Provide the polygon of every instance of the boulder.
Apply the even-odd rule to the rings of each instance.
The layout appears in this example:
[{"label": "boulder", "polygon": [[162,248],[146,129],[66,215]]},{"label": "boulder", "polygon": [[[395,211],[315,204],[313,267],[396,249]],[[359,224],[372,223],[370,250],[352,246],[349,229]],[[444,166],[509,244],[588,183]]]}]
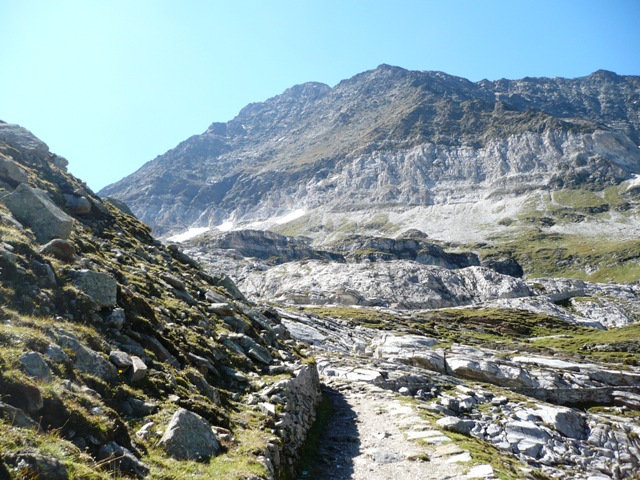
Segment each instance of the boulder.
[{"label": "boulder", "polygon": [[53,344],[49,344],[44,354],[52,361],[57,363],[72,362],[70,358],[64,351],[64,350],[57,345]]},{"label": "boulder", "polygon": [[108,327],[112,327],[120,330],[124,325],[126,321],[126,314],[123,308],[115,308],[110,312],[108,313],[105,319],[105,323]]},{"label": "boulder", "polygon": [[513,444],[517,444],[523,441],[544,444],[548,443],[550,436],[546,431],[535,423],[530,421],[523,421],[515,420],[506,425],[506,438],[509,443]]},{"label": "boulder", "polygon": [[471,468],[468,471],[465,478],[470,479],[481,479],[494,478],[494,473],[493,469],[491,465],[485,464],[481,464],[483,465],[478,465]]},{"label": "boulder", "polygon": [[542,419],[542,421],[551,426],[562,435],[579,440],[585,439],[587,434],[587,425],[584,417],[574,410],[569,408],[558,407],[546,405],[540,407],[533,413]]},{"label": "boulder", "polygon": [[450,373],[458,377],[490,383],[500,386],[507,387],[531,387],[535,386],[535,380],[533,380],[527,371],[514,365],[504,364],[479,358],[470,358],[465,356],[454,355],[446,358],[447,369]]},{"label": "boulder", "polygon": [[209,423],[204,418],[193,412],[183,409],[179,409],[173,416],[168,424],[165,432],[159,442],[159,444],[166,452],[170,456],[177,459],[184,460],[206,461],[208,459],[221,453],[221,446]]},{"label": "boulder", "polygon": [[307,343],[311,345],[318,345],[323,343],[327,338],[324,334],[314,327],[283,318],[282,323],[296,340]]},{"label": "boulder", "polygon": [[74,285],[92,299],[99,307],[111,307],[115,306],[117,299],[117,281],[109,274],[85,269],[73,271],[74,277]]},{"label": "boulder", "polygon": [[375,357],[391,361],[396,361],[404,364],[435,371],[441,372],[445,372],[445,362],[444,357],[441,352],[435,351],[431,348],[437,344],[437,340],[427,337],[416,335],[406,335],[402,336],[386,335],[376,342],[378,345],[374,353]]},{"label": "boulder", "polygon": [[14,187],[20,184],[29,181],[26,172],[21,168],[17,162],[3,156],[0,156],[0,180]]},{"label": "boulder", "polygon": [[437,344],[437,340],[432,338],[418,335],[386,335],[378,341],[378,347],[376,350],[376,356],[379,358],[384,358],[389,355],[395,355],[402,351],[409,349],[414,350],[419,350],[435,346]]},{"label": "boulder", "polygon": [[26,226],[31,228],[40,243],[45,243],[55,238],[68,239],[73,227],[73,219],[54,204],[47,194],[42,190],[30,187],[23,183],[18,186],[15,191],[1,199],[16,219]]},{"label": "boulder", "polygon": [[65,207],[70,211],[75,214],[82,215],[90,213],[92,207],[91,203],[85,196],[68,194],[64,194],[65,203]]},{"label": "boulder", "polygon": [[74,365],[78,370],[95,375],[107,381],[112,381],[116,379],[117,375],[117,370],[115,366],[97,352],[83,345],[75,338],[69,335],[58,335],[58,342],[61,347],[71,349],[75,355]]},{"label": "boulder", "polygon": [[158,408],[156,404],[151,402],[147,402],[143,400],[136,398],[131,397],[127,401],[127,402],[131,408],[133,414],[140,416],[145,416],[153,414]]},{"label": "boulder", "polygon": [[51,371],[48,365],[40,353],[33,351],[20,355],[19,360],[25,369],[26,373],[31,377],[46,382],[51,382],[52,378]]},{"label": "boulder", "polygon": [[98,458],[112,470],[132,475],[138,478],[146,477],[149,472],[149,467],[133,455],[133,453],[126,448],[121,446],[115,442],[110,442],[101,447],[98,452]]},{"label": "boulder", "polygon": [[441,428],[445,430],[465,435],[469,435],[469,434],[476,424],[476,422],[472,420],[460,418],[453,416],[448,416],[437,420],[436,425]]},{"label": "boulder", "polygon": [[55,480],[65,480],[69,479],[69,474],[64,464],[55,457],[34,452],[28,451],[6,453],[3,458],[5,464],[9,467],[10,471],[16,472],[17,476],[12,478],[38,479]]},{"label": "boulder", "polygon": [[76,258],[76,250],[74,245],[69,241],[58,238],[56,238],[47,243],[40,248],[40,253],[47,255],[51,255],[65,262],[73,262]]},{"label": "boulder", "polygon": [[159,275],[160,279],[178,290],[182,291],[186,291],[186,286],[184,282],[175,276],[171,274],[164,272]]},{"label": "boulder", "polygon": [[114,350],[110,352],[109,359],[118,369],[123,371],[128,369],[133,365],[132,358],[126,352]]},{"label": "boulder", "polygon": [[129,375],[129,379],[132,381],[138,381],[146,377],[148,369],[146,365],[143,360],[136,356],[132,355],[131,357],[132,364]]},{"label": "boulder", "polygon": [[246,335],[242,334],[229,335],[229,340],[240,346],[249,358],[263,364],[267,365],[271,363],[272,361],[271,355],[267,349],[257,343],[252,339]]}]

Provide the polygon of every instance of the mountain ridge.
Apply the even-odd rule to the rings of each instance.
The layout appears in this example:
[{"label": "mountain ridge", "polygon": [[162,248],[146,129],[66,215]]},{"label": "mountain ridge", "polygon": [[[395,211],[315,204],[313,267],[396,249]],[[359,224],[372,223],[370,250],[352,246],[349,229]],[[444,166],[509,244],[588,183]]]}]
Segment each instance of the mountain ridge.
[{"label": "mountain ridge", "polygon": [[[474,82],[440,72],[421,72],[383,65],[331,86],[313,82],[292,87],[280,95],[244,107],[236,118],[226,123],[213,123],[202,135],[194,135],[124,179],[100,191],[101,195],[122,199],[163,238],[196,226],[213,228],[229,221],[237,226],[263,222],[301,208],[315,232],[304,227],[300,232],[321,242],[336,235],[329,213],[337,207],[367,205],[372,215],[382,212],[390,202],[405,210],[417,206],[467,204],[469,208],[486,198],[516,196],[523,191],[541,189],[584,188],[596,191],[632,178],[640,172],[639,131],[640,78],[601,71],[577,79],[539,78]],[[400,223],[395,226],[402,230],[413,226]],[[493,184],[507,182],[506,191]]]}]

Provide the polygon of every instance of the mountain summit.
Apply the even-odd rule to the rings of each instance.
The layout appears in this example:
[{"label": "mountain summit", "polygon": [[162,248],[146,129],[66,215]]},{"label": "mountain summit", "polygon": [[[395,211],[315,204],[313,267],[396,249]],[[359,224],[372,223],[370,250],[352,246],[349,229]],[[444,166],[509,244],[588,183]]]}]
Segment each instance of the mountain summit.
[{"label": "mountain summit", "polygon": [[[544,210],[547,203],[569,208],[553,196],[565,190],[595,193],[602,197],[605,190],[633,180],[640,171],[640,77],[619,75],[601,70],[582,78],[531,78],[474,82],[440,72],[411,71],[383,64],[331,87],[316,82],[298,85],[273,98],[244,107],[233,121],[212,124],[205,132],[188,139],[120,181],[103,189],[99,194],[125,200],[135,213],[164,238],[195,228],[277,228],[283,233],[310,236],[320,243],[351,233],[383,234],[419,228],[431,236],[445,240],[483,241],[535,212]],[[566,229],[592,231],[592,222],[583,216],[580,222],[573,221]],[[615,205],[629,203],[627,198],[617,198],[633,188],[630,182],[616,194]],[[635,221],[624,221],[627,234],[637,232]],[[606,219],[607,228],[620,224],[614,216]]]}]

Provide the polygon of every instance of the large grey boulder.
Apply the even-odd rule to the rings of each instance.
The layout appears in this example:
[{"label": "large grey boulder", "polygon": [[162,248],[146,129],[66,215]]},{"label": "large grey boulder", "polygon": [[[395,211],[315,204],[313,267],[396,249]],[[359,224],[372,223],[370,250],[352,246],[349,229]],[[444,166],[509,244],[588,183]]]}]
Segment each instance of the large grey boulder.
[{"label": "large grey boulder", "polygon": [[60,346],[71,350],[75,354],[74,365],[79,370],[99,377],[107,381],[112,381],[116,379],[117,375],[117,370],[115,366],[97,352],[81,344],[77,339],[67,333],[58,335],[57,339]]},{"label": "large grey boulder", "polygon": [[115,306],[117,299],[117,282],[112,276],[106,273],[88,270],[73,271],[75,278],[73,284],[91,298],[99,307],[111,307]]},{"label": "large grey boulder", "polygon": [[552,427],[564,436],[580,440],[585,439],[587,435],[587,425],[584,417],[574,410],[569,408],[552,406],[548,405],[543,405],[535,411],[535,415],[541,418],[544,422]]},{"label": "large grey boulder", "polygon": [[51,382],[52,378],[51,371],[48,365],[40,353],[33,351],[20,355],[19,360],[25,369],[26,372],[29,376],[45,382]]},{"label": "large grey boulder", "polygon": [[65,207],[70,211],[76,214],[81,215],[87,214],[91,212],[92,205],[90,201],[84,196],[80,195],[64,194],[65,203]]},{"label": "large grey boulder", "polygon": [[74,245],[67,240],[56,238],[47,243],[41,247],[40,252],[46,255],[51,255],[65,262],[70,262],[76,259],[76,250]]},{"label": "large grey boulder", "polygon": [[12,186],[16,186],[22,183],[27,182],[28,178],[24,170],[20,167],[18,163],[10,159],[0,155],[0,180]]},{"label": "large grey boulder", "polygon": [[401,363],[440,372],[445,372],[445,362],[444,357],[441,352],[435,351],[431,348],[437,344],[437,340],[427,337],[416,335],[385,335],[372,343],[377,346],[373,355],[378,358]]},{"label": "large grey boulder", "polygon": [[473,380],[490,383],[504,387],[532,387],[536,386],[536,382],[530,375],[528,371],[513,365],[489,360],[481,358],[476,358],[459,355],[452,355],[447,357],[446,362],[448,372],[458,377]]},{"label": "large grey boulder", "polygon": [[183,409],[179,409],[173,416],[170,421],[164,434],[158,443],[166,452],[171,457],[182,460],[189,460],[204,461],[221,453],[221,446],[209,423],[204,418],[193,412]]},{"label": "large grey boulder", "polygon": [[2,199],[4,203],[9,209],[14,217],[23,224],[32,229],[39,243],[45,243],[55,238],[68,239],[73,227],[73,219],[53,203],[45,191],[30,187],[22,182],[16,190]]},{"label": "large grey boulder", "polygon": [[436,425],[441,428],[445,430],[465,435],[469,435],[472,429],[475,427],[476,423],[475,421],[469,419],[465,419],[452,416],[448,416],[437,420]]}]

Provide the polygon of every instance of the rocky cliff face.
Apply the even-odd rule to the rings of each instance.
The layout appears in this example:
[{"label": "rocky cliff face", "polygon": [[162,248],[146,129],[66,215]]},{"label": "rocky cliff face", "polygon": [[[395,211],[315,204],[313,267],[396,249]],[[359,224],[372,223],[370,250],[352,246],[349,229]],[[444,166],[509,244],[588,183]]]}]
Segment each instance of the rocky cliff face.
[{"label": "rocky cliff face", "polygon": [[[252,225],[259,228],[273,227],[282,233],[307,235],[320,242],[352,233],[387,233],[417,227],[440,239],[477,240],[507,228],[498,221],[526,214],[532,193],[582,189],[597,193],[631,179],[640,171],[639,133],[640,79],[601,71],[580,79],[531,79],[472,82],[438,72],[417,72],[384,65],[339,83],[334,88],[314,83],[297,86],[267,101],[245,107],[236,118],[225,124],[217,123],[142,167],[139,171],[100,192],[123,200],[160,235],[180,232],[192,227]],[[627,222],[628,231],[636,232],[636,222]]]},{"label": "rocky cliff face", "polygon": [[248,303],[228,279],[211,277],[176,247],[164,247],[139,220],[98,197],[65,170],[66,160],[49,152],[47,146],[23,128],[0,122],[0,478],[25,479],[185,478],[280,478],[291,474],[297,454],[314,419],[320,393],[317,369],[300,355],[275,311]]}]

